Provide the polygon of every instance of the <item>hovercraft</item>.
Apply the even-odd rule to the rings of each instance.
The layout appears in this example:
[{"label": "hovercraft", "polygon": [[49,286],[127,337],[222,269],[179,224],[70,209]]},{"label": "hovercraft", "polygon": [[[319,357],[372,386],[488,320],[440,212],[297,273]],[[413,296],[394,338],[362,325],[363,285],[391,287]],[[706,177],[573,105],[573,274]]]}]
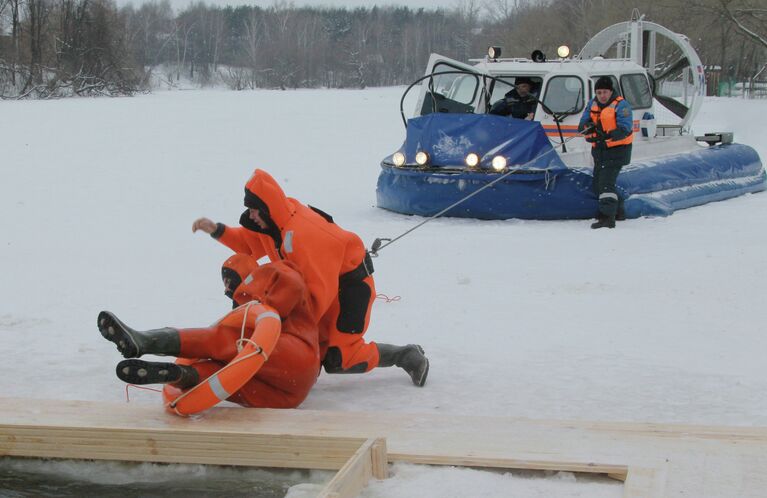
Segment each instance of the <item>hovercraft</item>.
[{"label": "hovercraft", "polygon": [[[550,61],[538,50],[528,59],[503,59],[499,47],[491,47],[484,59],[473,59],[469,65],[432,53],[425,74],[407,88],[399,105],[406,128],[406,140],[399,150],[383,159],[377,186],[377,206],[403,214],[434,215],[488,219],[579,219],[597,216],[597,196],[591,191],[592,171],[591,147],[577,131],[580,116],[593,94],[594,81],[603,76],[611,77],[615,91],[632,105],[635,136],[631,163],[623,168],[617,182],[627,218],[670,215],[677,210],[767,189],[767,177],[758,154],[751,147],[733,142],[733,133],[717,132],[694,136],[690,127],[706,93],[704,67],[686,37],[642,19],[635,10],[631,21],[610,26],[591,39],[576,57],[570,58],[567,46],[559,47],[557,60]],[[520,80],[528,83],[535,102],[532,120],[488,113]],[[420,89],[413,118],[406,119],[403,108],[407,96],[412,89]]]}]

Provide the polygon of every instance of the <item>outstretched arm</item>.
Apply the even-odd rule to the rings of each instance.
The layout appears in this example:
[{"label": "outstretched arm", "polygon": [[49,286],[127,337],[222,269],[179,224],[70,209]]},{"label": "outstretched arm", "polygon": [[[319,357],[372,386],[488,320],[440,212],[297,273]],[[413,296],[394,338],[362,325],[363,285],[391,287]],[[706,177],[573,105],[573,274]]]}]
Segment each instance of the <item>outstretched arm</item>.
[{"label": "outstretched arm", "polygon": [[228,227],[222,223],[217,223],[207,218],[203,217],[194,221],[192,228],[193,233],[199,230],[204,232],[210,235],[221,243],[238,253],[251,254],[259,258],[264,254],[254,254],[251,247],[247,243],[243,236],[242,228],[234,228]]}]

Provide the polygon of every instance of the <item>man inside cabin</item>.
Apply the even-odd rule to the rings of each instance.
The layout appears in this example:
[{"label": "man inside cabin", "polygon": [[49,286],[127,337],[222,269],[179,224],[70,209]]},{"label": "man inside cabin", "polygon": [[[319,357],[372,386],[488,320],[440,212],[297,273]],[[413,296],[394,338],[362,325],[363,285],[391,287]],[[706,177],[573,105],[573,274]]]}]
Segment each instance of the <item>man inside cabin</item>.
[{"label": "man inside cabin", "polygon": [[489,114],[508,116],[518,119],[532,120],[536,111],[537,97],[531,92],[533,85],[532,80],[526,77],[517,77],[515,81],[515,87],[505,94],[504,98],[494,103],[490,109]]},{"label": "man inside cabin", "polygon": [[616,181],[622,167],[630,163],[633,138],[633,112],[629,103],[616,93],[610,77],[602,76],[595,83],[595,95],[583,112],[578,129],[592,146],[592,155],[594,163],[592,188],[598,199],[598,210],[597,221],[591,225],[591,229],[606,228],[614,228],[617,215],[622,217],[622,202],[616,189]]}]

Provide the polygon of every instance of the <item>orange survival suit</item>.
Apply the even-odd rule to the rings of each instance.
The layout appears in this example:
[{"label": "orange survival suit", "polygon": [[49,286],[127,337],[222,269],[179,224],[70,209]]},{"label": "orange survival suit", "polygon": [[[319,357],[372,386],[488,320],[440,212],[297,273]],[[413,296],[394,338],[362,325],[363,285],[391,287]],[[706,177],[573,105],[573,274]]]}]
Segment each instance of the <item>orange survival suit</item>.
[{"label": "orange survival suit", "polygon": [[[221,274],[236,281],[236,286],[229,294],[238,306],[211,327],[199,329],[179,329],[181,358],[206,358],[191,365],[199,372],[200,379],[204,379],[216,372],[237,355],[236,342],[241,336],[244,316],[248,302],[256,299],[276,310],[282,319],[282,331],[274,350],[260,370],[239,390],[227,400],[249,407],[295,408],[303,401],[316,381],[320,362],[317,326],[309,306],[307,290],[302,277],[293,264],[287,261],[280,261],[260,266],[249,255],[235,254],[224,263]],[[243,336],[250,337],[253,332],[253,325],[247,325]]]},{"label": "orange survival suit", "polygon": [[320,352],[325,370],[330,373],[355,373],[368,371],[379,364],[379,353],[375,343],[366,343],[363,338],[368,326],[375,292],[372,262],[360,237],[337,226],[330,216],[314,208],[307,207],[295,199],[287,197],[272,176],[258,168],[245,185],[245,205],[249,208],[258,209],[268,228],[263,228],[251,219],[247,209],[240,219],[241,227],[229,227],[220,223],[211,235],[235,252],[249,254],[256,260],[266,255],[273,261],[286,260],[295,264],[304,276],[314,317],[319,326]]}]

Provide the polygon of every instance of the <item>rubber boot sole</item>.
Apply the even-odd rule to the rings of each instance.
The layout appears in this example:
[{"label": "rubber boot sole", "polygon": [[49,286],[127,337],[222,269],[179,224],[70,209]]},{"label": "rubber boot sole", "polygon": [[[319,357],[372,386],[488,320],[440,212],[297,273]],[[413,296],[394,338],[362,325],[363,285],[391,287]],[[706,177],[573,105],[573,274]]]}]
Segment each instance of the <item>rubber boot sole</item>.
[{"label": "rubber boot sole", "polygon": [[119,352],[126,358],[136,358],[141,356],[136,340],[131,333],[133,331],[124,324],[113,314],[107,311],[103,311],[99,313],[97,320],[98,329],[103,337],[116,345]]},{"label": "rubber boot sole", "polygon": [[413,384],[419,387],[424,387],[429,371],[429,360],[425,357],[425,353],[423,349],[420,345],[415,345],[421,354],[422,354],[425,361],[425,366],[421,369],[415,370],[409,373],[412,380]]},{"label": "rubber boot sole", "polygon": [[182,375],[181,367],[175,363],[159,362],[152,362],[136,359],[128,359],[118,363],[116,367],[116,373],[118,378],[126,383],[142,385],[145,384],[164,384],[179,381]]}]

